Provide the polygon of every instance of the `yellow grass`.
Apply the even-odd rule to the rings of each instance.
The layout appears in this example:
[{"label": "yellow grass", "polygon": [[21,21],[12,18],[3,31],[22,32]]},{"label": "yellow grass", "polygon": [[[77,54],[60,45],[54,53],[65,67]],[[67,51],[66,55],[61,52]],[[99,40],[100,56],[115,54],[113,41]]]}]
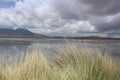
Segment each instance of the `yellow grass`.
[{"label": "yellow grass", "polygon": [[[72,45],[65,46],[67,47],[57,49],[54,57],[47,60],[47,59],[44,55],[44,53],[41,53],[37,51],[32,50],[34,51],[28,53],[24,56],[21,57],[19,61],[17,58],[16,58],[8,63],[1,63],[0,66],[0,80],[120,80],[120,64],[117,63],[119,62],[114,62],[110,56],[106,54],[107,55],[102,55],[101,51],[97,49],[87,48],[88,47],[77,48],[76,46]],[[4,59],[2,60],[4,61]]]}]

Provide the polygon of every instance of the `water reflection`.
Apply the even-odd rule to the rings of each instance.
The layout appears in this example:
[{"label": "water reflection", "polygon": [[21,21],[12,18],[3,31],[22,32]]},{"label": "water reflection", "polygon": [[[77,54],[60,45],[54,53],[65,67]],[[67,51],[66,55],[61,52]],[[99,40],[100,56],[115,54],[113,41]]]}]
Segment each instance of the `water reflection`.
[{"label": "water reflection", "polygon": [[[61,45],[65,45],[66,41],[64,40],[45,40],[29,39],[16,39],[18,38],[14,39],[6,39],[2,38],[4,39],[0,39],[0,56],[6,55],[10,57],[14,57],[17,53],[17,55],[21,55],[21,53],[25,53],[29,50],[35,49],[36,50],[44,52],[49,56],[53,54],[52,53],[54,49],[63,46]],[[71,43],[79,47],[83,47],[84,46],[96,48],[96,47],[100,49],[104,52],[105,51],[109,51],[109,53],[113,56],[119,56],[120,58],[120,41],[116,41],[112,40],[114,41],[106,40],[108,41],[104,40],[101,41],[97,40],[96,41],[90,40],[85,41],[77,40],[70,40]]]}]

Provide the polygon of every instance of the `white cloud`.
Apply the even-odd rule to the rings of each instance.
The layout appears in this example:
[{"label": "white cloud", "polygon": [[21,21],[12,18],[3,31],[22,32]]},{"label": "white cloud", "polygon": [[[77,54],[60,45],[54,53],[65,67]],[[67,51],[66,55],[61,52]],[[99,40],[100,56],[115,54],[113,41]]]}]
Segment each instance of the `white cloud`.
[{"label": "white cloud", "polygon": [[[89,31],[91,28],[92,27],[89,22],[77,21],[74,20],[71,24],[68,24],[68,21],[61,18],[61,17],[57,11],[55,9],[50,3],[50,0],[26,0],[22,1],[17,1],[15,7],[10,8],[6,9],[2,8],[0,11],[0,25],[3,25],[0,27],[7,26],[5,27],[9,27],[13,26],[14,28],[20,26],[18,27],[23,27],[28,29],[34,32],[39,33],[64,33],[62,32],[72,33],[70,32],[74,33],[78,31]],[[2,23],[5,22],[5,24]]]},{"label": "white cloud", "polygon": [[58,30],[61,32],[66,33],[73,33],[86,32],[91,32],[95,30],[95,27],[92,25],[87,21],[74,21],[76,20],[72,21],[72,23],[67,23],[62,27]]},{"label": "white cloud", "polygon": [[[28,29],[34,32],[39,33],[47,34],[58,33],[71,33],[88,32],[92,32],[101,30],[102,31],[103,29],[108,30],[106,29],[111,28],[109,25],[113,24],[117,25],[115,24],[119,25],[119,19],[120,16],[115,17],[114,15],[119,12],[119,9],[113,13],[111,12],[112,8],[113,8],[117,7],[114,5],[117,4],[120,2],[117,0],[119,2],[117,3],[116,2],[112,3],[108,2],[108,0],[106,1],[107,5],[103,4],[103,6],[108,6],[104,8],[106,9],[105,13],[103,7],[101,6],[104,1],[104,0],[96,2],[95,0],[90,0],[90,2],[87,2],[87,0],[83,1],[84,0],[5,0],[6,2],[13,1],[15,2],[15,6],[14,7],[6,8],[0,8],[0,27],[14,27],[12,28],[19,27],[23,27]],[[98,4],[98,2],[101,3],[97,6],[99,7],[95,7],[95,4]],[[107,26],[106,28],[106,24],[110,24]],[[0,0],[0,1],[4,1],[2,0]],[[111,16],[113,17],[108,17]],[[118,21],[116,21],[117,19]]]}]

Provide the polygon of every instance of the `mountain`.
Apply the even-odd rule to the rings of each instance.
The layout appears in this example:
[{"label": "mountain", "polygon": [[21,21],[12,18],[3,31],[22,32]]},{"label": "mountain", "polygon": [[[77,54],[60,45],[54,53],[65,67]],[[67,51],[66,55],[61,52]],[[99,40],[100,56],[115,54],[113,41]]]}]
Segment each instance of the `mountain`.
[{"label": "mountain", "polygon": [[[98,36],[97,34],[95,35],[92,34],[87,36],[83,35],[85,36],[67,36],[69,35],[65,36],[57,36],[59,35],[53,36],[48,36],[40,34],[37,34],[30,31],[26,29],[20,28],[15,29],[9,28],[0,28],[0,38],[33,38],[48,39],[78,39],[85,40],[83,39],[90,40],[120,40],[120,37],[111,37],[105,35],[104,33],[104,37],[102,33],[100,37],[100,33]],[[113,36],[115,35],[114,33]],[[116,34],[118,34],[117,32]]]},{"label": "mountain", "polygon": [[39,37],[43,37],[41,38],[45,37],[49,37],[48,36],[40,34],[36,34],[26,29],[20,28],[15,29],[9,28],[0,28],[0,37],[32,37],[30,38],[35,37],[33,38]]},{"label": "mountain", "polygon": [[16,33],[23,35],[35,35],[35,33],[33,33],[30,31],[25,29],[19,28],[15,30],[15,34]]},{"label": "mountain", "polygon": [[5,28],[0,28],[0,34],[13,35],[36,35],[30,31],[26,29],[19,28],[17,29]]}]

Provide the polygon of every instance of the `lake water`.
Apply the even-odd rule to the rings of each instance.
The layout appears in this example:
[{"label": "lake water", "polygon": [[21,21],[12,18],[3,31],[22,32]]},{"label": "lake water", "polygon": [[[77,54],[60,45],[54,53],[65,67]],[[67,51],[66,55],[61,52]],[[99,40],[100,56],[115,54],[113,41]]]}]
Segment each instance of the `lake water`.
[{"label": "lake water", "polygon": [[[64,40],[54,40],[50,39],[52,40],[48,39],[27,39],[7,38],[8,39],[4,38],[0,38],[0,56],[6,55],[6,56],[10,57],[14,57],[15,55],[19,55],[26,52],[26,51],[34,49],[37,50],[41,51],[47,54],[47,55],[51,55],[53,50],[56,48],[58,48],[66,44],[66,41]],[[103,51],[108,51],[110,52],[108,53],[114,57],[119,57],[120,59],[120,40],[84,40],[86,41],[78,40],[70,40],[71,43],[77,46],[81,47],[86,46],[96,48],[96,47],[102,50]]]}]

